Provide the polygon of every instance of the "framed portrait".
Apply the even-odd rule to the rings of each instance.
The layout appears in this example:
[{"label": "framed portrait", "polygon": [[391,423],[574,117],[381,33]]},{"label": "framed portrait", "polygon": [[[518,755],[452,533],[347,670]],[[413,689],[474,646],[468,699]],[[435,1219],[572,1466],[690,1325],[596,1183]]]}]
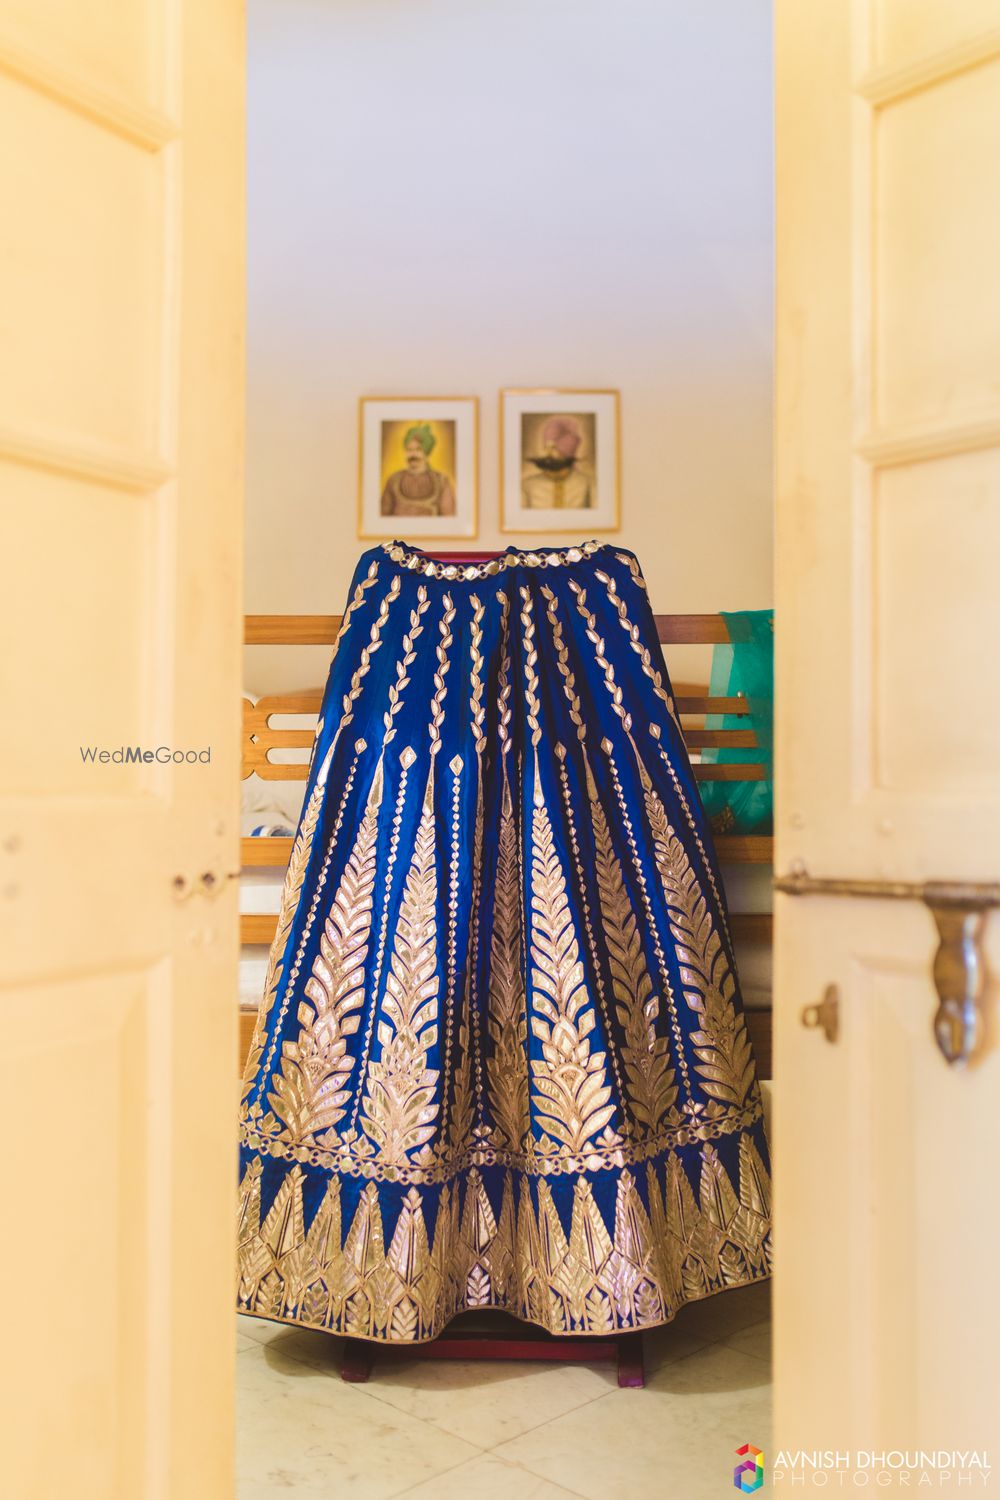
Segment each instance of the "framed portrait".
[{"label": "framed portrait", "polygon": [[441,539],[468,539],[478,535],[478,399],[474,397],[361,397],[359,411],[359,536],[372,538]]},{"label": "framed portrait", "polygon": [[620,524],[620,400],[618,391],[562,389],[507,389],[500,392],[500,459],[501,531],[508,532],[536,531],[584,536],[594,532],[617,530]]}]

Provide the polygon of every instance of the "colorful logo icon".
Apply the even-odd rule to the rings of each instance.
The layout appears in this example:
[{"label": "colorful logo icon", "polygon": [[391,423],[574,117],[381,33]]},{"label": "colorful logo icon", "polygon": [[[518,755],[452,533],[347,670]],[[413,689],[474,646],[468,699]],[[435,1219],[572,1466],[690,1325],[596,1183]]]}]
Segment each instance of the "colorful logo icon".
[{"label": "colorful logo icon", "polygon": [[744,1493],[751,1493],[761,1488],[764,1481],[764,1456],[762,1451],[749,1443],[745,1443],[735,1451],[744,1460],[735,1467],[733,1477],[734,1487]]}]

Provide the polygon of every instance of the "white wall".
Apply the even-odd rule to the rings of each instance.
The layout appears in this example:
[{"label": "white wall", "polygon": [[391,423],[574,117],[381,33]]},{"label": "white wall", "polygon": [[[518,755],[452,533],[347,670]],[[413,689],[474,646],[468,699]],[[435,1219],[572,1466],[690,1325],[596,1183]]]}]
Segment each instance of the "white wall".
[{"label": "white wall", "polygon": [[[770,0],[249,0],[249,306],[247,610],[339,612],[361,543],[355,536],[358,395],[477,393],[482,400],[480,546],[503,545],[498,533],[496,391],[503,385],[618,386],[623,401],[623,543],[638,552],[661,610],[761,607],[771,603],[772,107]],[[326,652],[282,672],[275,653],[256,648],[248,659],[248,679],[257,689],[321,680]]]}]

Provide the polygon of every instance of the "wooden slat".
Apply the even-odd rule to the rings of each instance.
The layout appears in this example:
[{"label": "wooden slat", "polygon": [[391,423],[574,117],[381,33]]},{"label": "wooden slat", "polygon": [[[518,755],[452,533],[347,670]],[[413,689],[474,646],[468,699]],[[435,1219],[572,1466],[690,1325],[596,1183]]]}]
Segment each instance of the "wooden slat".
[{"label": "wooden slat", "polygon": [[738,715],[744,717],[748,716],[748,708],[746,700],[739,697],[719,696],[714,698],[706,694],[698,696],[676,696],[675,701],[678,713],[683,716],[714,714]]},{"label": "wooden slat", "polygon": [[654,619],[660,644],[727,644],[730,638],[724,619],[718,614],[655,614]]},{"label": "wooden slat", "polygon": [[[731,913],[729,915],[730,926],[735,939],[748,942],[771,942],[773,935],[773,918],[771,913]],[[276,918],[271,920],[276,923]]]},{"label": "wooden slat", "polygon": [[[747,1029],[754,1051],[758,1077],[764,1079],[772,1079],[772,1013],[770,1009],[760,1010],[745,1011]],[[249,1048],[249,1035],[247,1045]]]},{"label": "wooden slat", "polygon": [[241,1004],[239,1012],[239,1042],[238,1077],[242,1077],[244,1067],[249,1052],[258,1010]]},{"label": "wooden slat", "polygon": [[767,769],[761,764],[750,764],[732,763],[719,765],[706,765],[694,764],[692,768],[697,781],[754,782],[768,779]]},{"label": "wooden slat", "polygon": [[[245,644],[333,644],[339,631],[342,617],[338,615],[246,615],[245,620]],[[659,641],[663,644],[725,644],[730,640],[724,619],[719,614],[656,614],[654,618]]]},{"label": "wooden slat", "polygon": [[270,944],[273,939],[278,918],[275,914],[242,914],[240,918],[240,941],[244,944]]},{"label": "wooden slat", "polygon": [[[307,780],[309,768],[307,763],[288,763],[272,762],[266,759],[256,760],[249,762],[244,759],[244,778],[255,770],[262,780],[286,782]],[[312,736],[308,742],[312,745]]]},{"label": "wooden slat", "polygon": [[740,864],[745,863],[773,865],[774,839],[769,835],[721,835],[715,837],[714,842],[719,861],[723,864]]},{"label": "wooden slat", "polygon": [[741,729],[709,730],[691,728],[684,730],[684,738],[689,749],[698,749],[711,747],[732,748],[757,748],[757,737],[754,731]]},{"label": "wooden slat", "polygon": [[290,857],[293,840],[289,837],[242,837],[241,842],[241,862],[244,867],[273,867],[282,868],[286,866]]},{"label": "wooden slat", "polygon": [[245,632],[244,639],[246,644],[268,644],[331,645],[335,642],[343,616],[335,615],[246,615],[245,620]]}]

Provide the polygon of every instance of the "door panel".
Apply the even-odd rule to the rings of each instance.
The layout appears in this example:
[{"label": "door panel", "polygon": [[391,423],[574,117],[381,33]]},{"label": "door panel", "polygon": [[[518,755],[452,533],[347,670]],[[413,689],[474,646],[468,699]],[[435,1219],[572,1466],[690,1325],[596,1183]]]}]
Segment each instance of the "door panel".
[{"label": "door panel", "polygon": [[[995,1439],[1000,1387],[994,1353],[998,1320],[994,1287],[997,1192],[993,1165],[1000,1153],[1000,1066],[994,1001],[992,1043],[986,1057],[973,1070],[948,1069],[934,1043],[931,1026],[936,1001],[928,978],[937,940],[931,916],[917,903],[781,897],[779,901],[775,982],[783,1010],[776,1032],[774,1103],[778,1227],[775,1306],[776,1448],[863,1449],[887,1447],[981,1449]],[[818,1001],[830,982],[840,990],[840,1034],[835,1044],[800,1024],[800,1006]],[[991,922],[986,957],[994,973],[1000,968],[1000,922]]]},{"label": "door panel", "polygon": [[874,60],[879,64],[891,67],[901,67],[938,50],[953,48],[974,41],[998,27],[996,0],[962,0],[956,4],[941,5],[940,0],[878,0],[869,13],[868,19],[872,34]]},{"label": "door panel", "polygon": [[176,26],[176,5],[169,0],[136,0],[132,3],[82,6],[75,0],[5,0],[2,16],[6,52],[31,58],[37,70],[61,69],[78,86],[90,86],[136,106],[161,107],[165,102],[169,73],[172,63],[170,26]]},{"label": "door panel", "polygon": [[[1000,702],[987,667],[1000,626],[995,560],[1000,554],[1000,20],[995,5],[779,0],[776,11],[777,233],[777,408],[776,863],[779,874],[873,883],[1000,882]],[[1000,917],[985,919],[985,1041],[968,1067],[949,1067],[934,1039],[936,926],[921,901],[782,895],[776,901],[775,1067],[776,1289],[776,1445],[780,1448],[990,1448],[1000,1407],[1000,1303],[990,1262],[1000,1230],[1000,1189],[992,1164],[1000,1147],[997,972]],[[832,1042],[802,1018],[832,983],[839,987],[840,1035]]]},{"label": "door panel", "polygon": [[156,454],[160,441],[159,387],[166,335],[165,262],[175,231],[167,185],[170,153],[145,153],[117,132],[83,122],[78,114],[25,81],[0,75],[0,197],[18,210],[4,215],[5,253],[13,273],[0,278],[0,313],[5,325],[58,329],[58,358],[48,339],[28,340],[16,359],[0,363],[0,408],[5,428],[112,448],[138,461]]},{"label": "door panel", "polygon": [[996,350],[1000,337],[1000,281],[995,272],[1000,253],[1000,220],[995,209],[1000,186],[1000,59],[918,89],[876,111],[870,122],[875,205],[872,226],[872,293],[877,316],[872,337],[873,388],[871,423],[912,426],[996,415],[1000,403]]},{"label": "door panel", "polygon": [[[976,659],[995,640],[995,590],[983,590],[984,556],[996,552],[995,472],[1000,458],[1000,178],[1000,32],[993,60],[953,72],[950,52],[928,58],[920,84],[902,80],[888,97],[872,86],[865,7],[820,0],[825,26],[781,3],[777,63],[778,164],[783,186],[778,211],[779,600],[784,627],[777,643],[777,671],[791,708],[795,745],[786,738],[776,839],[779,869],[801,865],[812,875],[989,881],[998,875],[995,850],[1000,842],[1000,778],[987,775],[999,733],[993,701],[980,690]],[[946,9],[958,36],[965,21],[961,4]]]},{"label": "door panel", "polygon": [[[2,944],[0,1092],[13,1135],[3,1184],[10,1231],[3,1237],[2,1270],[10,1288],[0,1398],[5,1417],[4,1488],[24,1500],[71,1494],[79,1500],[222,1500],[232,1492],[232,1326],[236,1023],[238,815],[241,592],[243,309],[243,17],[238,1],[114,0],[94,13],[52,0],[31,6],[0,0],[0,185],[6,209],[0,303],[6,357],[0,369],[0,539],[6,563],[0,693],[0,940]],[[107,763],[82,758],[81,746],[108,753]]]},{"label": "door panel", "polygon": [[[873,698],[873,788],[924,807],[933,804],[944,814],[978,796],[987,806],[995,800],[1000,751],[1000,720],[993,709],[989,670],[983,669],[1000,637],[1000,589],[996,588],[995,513],[1000,486],[1000,450],[990,449],[882,470],[876,481],[872,535]],[[927,855],[920,874],[934,876],[937,850],[934,864]]]}]

